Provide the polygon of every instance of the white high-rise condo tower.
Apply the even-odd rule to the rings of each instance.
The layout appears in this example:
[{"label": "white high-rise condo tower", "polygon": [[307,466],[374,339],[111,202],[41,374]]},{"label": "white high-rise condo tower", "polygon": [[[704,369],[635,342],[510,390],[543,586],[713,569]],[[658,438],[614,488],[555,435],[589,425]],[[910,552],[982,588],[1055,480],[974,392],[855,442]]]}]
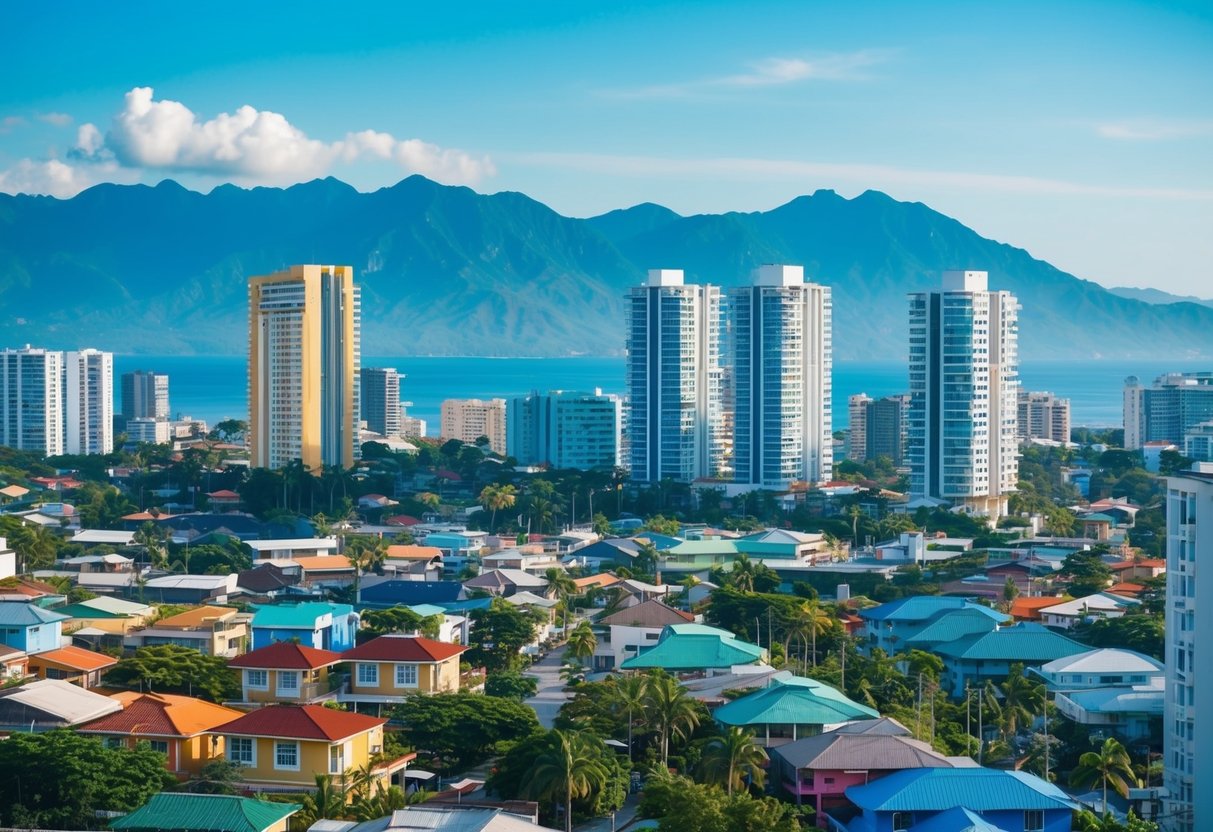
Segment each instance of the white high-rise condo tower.
[{"label": "white high-rise condo tower", "polygon": [[990,518],[992,523],[1006,512],[1009,495],[1016,489],[1018,475],[1017,408],[1018,388],[1017,299],[1007,291],[988,291],[988,277],[985,271],[944,271],[941,290],[910,294],[909,341],[910,404],[907,453],[911,468],[911,494],[914,499],[938,500]]},{"label": "white high-rise condo tower", "polygon": [[69,454],[103,454],[113,451],[113,354],[92,349],[66,352],[64,363],[64,406],[65,452]]},{"label": "white high-rise condo tower", "polygon": [[63,353],[26,346],[19,349],[7,349],[0,353],[0,444],[22,450],[33,451],[51,456],[63,454],[63,413],[62,390]]},{"label": "white high-rise condo tower", "polygon": [[641,482],[656,482],[668,478],[681,482],[727,476],[728,465],[725,449],[720,352],[722,317],[721,295],[718,286],[685,284],[682,270],[650,270],[645,286],[634,287],[628,295],[627,380],[630,408],[627,420],[631,479]]},{"label": "white high-rise condo tower", "polygon": [[752,285],[729,291],[729,303],[732,320],[732,364],[735,399],[733,459],[735,481],[782,491],[795,482],[823,482],[831,479],[833,459],[831,399],[832,346],[831,339],[831,289],[804,281],[802,266],[765,265],[754,271]]}]

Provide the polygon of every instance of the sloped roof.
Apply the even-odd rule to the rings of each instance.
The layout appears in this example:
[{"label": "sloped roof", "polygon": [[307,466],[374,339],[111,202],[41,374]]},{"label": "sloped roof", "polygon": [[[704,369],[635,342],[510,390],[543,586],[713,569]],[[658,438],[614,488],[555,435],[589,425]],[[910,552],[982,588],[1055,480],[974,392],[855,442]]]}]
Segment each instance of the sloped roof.
[{"label": "sloped roof", "polygon": [[184,629],[195,628],[237,613],[235,608],[216,606],[204,605],[158,620],[154,626],[159,627],[180,628]]},{"label": "sloped roof", "polygon": [[833,734],[859,734],[897,736],[911,736],[911,732],[901,723],[892,717],[882,717],[880,718],[853,722],[842,725],[832,731]]},{"label": "sloped roof", "polygon": [[37,626],[54,622],[68,620],[70,616],[44,609],[28,603],[7,603],[0,603],[0,626],[13,627],[22,627]]},{"label": "sloped roof", "polygon": [[1081,673],[1097,674],[1102,673],[1144,674],[1155,674],[1163,672],[1164,666],[1153,658],[1134,651],[1117,648],[1102,648],[1071,655],[1046,663],[1040,668],[1041,672],[1049,674],[1066,673],[1074,674]]},{"label": "sloped roof", "polygon": [[695,620],[694,615],[671,607],[656,599],[649,599],[637,605],[619,610],[601,619],[598,623],[608,625],[638,627],[660,628],[670,624],[688,623]]},{"label": "sloped roof", "polygon": [[410,605],[420,603],[440,603],[457,600],[464,590],[464,586],[456,581],[430,581],[390,579],[371,583],[365,581],[360,590],[361,602],[366,603]]},{"label": "sloped roof", "polygon": [[228,666],[232,668],[277,669],[315,669],[332,665],[341,661],[343,656],[337,652],[309,647],[294,642],[278,641],[229,660]]},{"label": "sloped roof", "polygon": [[1009,832],[1002,827],[997,826],[969,809],[957,806],[936,814],[929,818],[910,827],[909,832]]},{"label": "sloped roof", "polygon": [[604,587],[610,586],[621,580],[616,576],[610,573],[600,573],[598,574],[574,579],[574,583],[578,590],[583,591],[595,586]]},{"label": "sloped roof", "polygon": [[878,718],[879,712],[855,702],[833,687],[818,681],[801,677],[791,677],[786,679],[773,679],[769,686],[721,706],[714,712],[713,717],[724,725],[742,726],[776,724],[822,725]]},{"label": "sloped roof", "polygon": [[668,670],[689,670],[730,667],[740,664],[751,664],[761,661],[765,651],[761,647],[738,639],[733,633],[708,626],[685,623],[666,626],[655,645],[626,660],[620,665],[621,669],[661,668]]},{"label": "sloped roof", "polygon": [[387,719],[371,717],[356,713],[340,711],[318,705],[274,705],[255,710],[231,722],[214,727],[213,734],[259,736],[309,740],[340,741],[386,723]]},{"label": "sloped roof", "polygon": [[41,652],[31,656],[31,660],[45,661],[80,671],[93,671],[116,665],[117,659],[110,656],[73,646],[69,646]]},{"label": "sloped roof", "polygon": [[997,627],[999,622],[977,608],[966,607],[944,613],[906,640],[909,645],[925,645],[953,641],[959,638],[973,634],[990,632]]},{"label": "sloped roof", "polygon": [[868,784],[847,788],[845,794],[850,801],[862,809],[881,812],[904,811],[942,811],[962,806],[976,812],[1007,810],[1052,810],[1077,808],[1077,804],[1060,789],[1036,776],[1021,772],[976,768],[920,768],[893,772]]},{"label": "sloped roof", "polygon": [[970,603],[965,598],[950,596],[912,596],[893,601],[860,611],[859,614],[863,619],[879,621],[924,621],[947,610],[959,609]]},{"label": "sloped roof", "polygon": [[326,615],[337,617],[350,614],[353,610],[350,605],[321,602],[306,602],[297,604],[270,605],[257,607],[251,625],[256,628],[314,628],[316,620]]},{"label": "sloped roof", "polygon": [[1025,622],[986,633],[967,636],[952,642],[936,645],[934,651],[946,657],[960,658],[972,660],[997,660],[1026,662],[1049,661],[1087,651],[1088,647],[1035,623]]},{"label": "sloped roof", "polygon": [[244,589],[258,593],[269,592],[287,587],[292,585],[292,581],[282,573],[281,568],[265,561],[257,567],[238,573],[237,585]]},{"label": "sloped roof", "polygon": [[1063,695],[1088,712],[1109,714],[1142,713],[1161,717],[1164,713],[1165,695],[1165,687],[1162,679],[1156,679],[1155,684],[1149,685],[1106,687],[1070,692]]},{"label": "sloped roof", "polygon": [[805,533],[792,530],[778,529],[767,529],[744,536],[739,540],[744,541],[781,544],[793,544],[797,545],[816,542],[822,540],[822,535]]},{"label": "sloped roof", "polygon": [[441,548],[430,546],[397,544],[388,546],[386,552],[386,558],[391,559],[424,560],[441,559],[443,554]]},{"label": "sloped roof", "polygon": [[503,599],[508,603],[515,606],[524,606],[528,605],[541,607],[547,609],[557,606],[559,601],[553,598],[549,599],[526,590],[516,592],[512,595]]},{"label": "sloped roof", "polygon": [[305,571],[349,571],[354,569],[353,565],[348,557],[339,555],[330,555],[328,556],[300,556],[289,559],[294,563],[298,565]]},{"label": "sloped roof", "polygon": [[452,644],[433,640],[419,636],[390,634],[377,637],[363,644],[345,651],[341,655],[344,660],[396,661],[405,662],[439,662],[459,655],[470,648],[465,646]]},{"label": "sloped roof", "polygon": [[190,737],[231,721],[241,716],[243,712],[192,697],[168,694],[122,692],[112,697],[123,706],[122,711],[105,716],[81,726],[78,730],[91,733],[148,735]]},{"label": "sloped roof", "polygon": [[1124,610],[1137,606],[1140,602],[1138,600],[1108,593],[1097,593],[1063,602],[1040,610],[1042,614],[1070,616],[1079,616],[1089,611],[1106,612]]},{"label": "sloped roof", "polygon": [[1014,599],[1011,606],[1011,615],[1016,618],[1040,619],[1040,609],[1056,605],[1066,599],[1053,596],[1049,597],[1032,597],[1022,596]]},{"label": "sloped roof", "polygon": [[498,588],[508,586],[543,588],[549,583],[544,579],[521,570],[513,569],[494,569],[485,571],[475,577],[463,582],[464,587],[475,588]]},{"label": "sloped roof", "polygon": [[155,612],[154,608],[146,604],[106,596],[80,601],[78,605],[116,615],[149,615]]},{"label": "sloped roof", "polygon": [[119,711],[122,706],[118,701],[62,680],[43,679],[0,692],[0,698],[10,702],[17,702],[29,708],[49,714],[68,724],[75,724]]},{"label": "sloped roof", "polygon": [[329,830],[333,832],[392,832],[396,830],[430,830],[434,832],[533,832],[538,828],[526,817],[510,813],[501,808],[485,806],[421,804],[393,811],[391,815],[360,823],[333,821],[322,821],[311,828],[318,831]]},{"label": "sloped roof", "polygon": [[951,767],[945,756],[934,751],[928,743],[905,736],[882,734],[853,734],[832,731],[776,747],[772,752],[797,768],[876,771],[931,767]]},{"label": "sloped roof", "polygon": [[230,795],[210,795],[173,792],[162,792],[152,796],[144,806],[111,822],[111,829],[136,830],[174,830],[196,832],[261,832],[276,825],[299,810],[302,804],[270,802]]}]

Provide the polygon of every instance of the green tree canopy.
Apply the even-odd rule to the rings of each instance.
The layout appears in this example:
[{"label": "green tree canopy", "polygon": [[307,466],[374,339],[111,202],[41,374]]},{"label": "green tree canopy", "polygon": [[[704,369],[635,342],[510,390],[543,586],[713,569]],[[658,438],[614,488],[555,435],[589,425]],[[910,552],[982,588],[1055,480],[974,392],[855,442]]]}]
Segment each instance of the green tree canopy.
[{"label": "green tree canopy", "polygon": [[516,740],[532,733],[540,727],[533,709],[515,700],[466,692],[412,696],[393,709],[392,715],[402,726],[401,733],[404,740],[441,772],[454,773],[476,765],[491,757],[498,742]]},{"label": "green tree canopy", "polygon": [[227,668],[226,660],[221,657],[204,655],[192,648],[168,644],[141,647],[130,657],[122,659],[107,673],[104,680],[106,684],[130,690],[141,690],[199,696],[215,702],[227,701],[239,697],[240,689],[236,674]]},{"label": "green tree canopy", "polygon": [[519,651],[535,640],[537,633],[537,614],[517,607],[500,598],[495,598],[488,608],[475,610],[471,613],[472,627],[470,638],[471,648],[465,655],[467,660],[475,666],[484,666],[490,673],[508,669],[519,670],[525,662]]},{"label": "green tree canopy", "polygon": [[671,832],[797,832],[800,828],[792,807],[773,798],[756,799],[743,792],[729,796],[719,787],[695,783],[687,777],[658,775],[648,781],[639,806],[640,816],[658,819],[660,830]]}]

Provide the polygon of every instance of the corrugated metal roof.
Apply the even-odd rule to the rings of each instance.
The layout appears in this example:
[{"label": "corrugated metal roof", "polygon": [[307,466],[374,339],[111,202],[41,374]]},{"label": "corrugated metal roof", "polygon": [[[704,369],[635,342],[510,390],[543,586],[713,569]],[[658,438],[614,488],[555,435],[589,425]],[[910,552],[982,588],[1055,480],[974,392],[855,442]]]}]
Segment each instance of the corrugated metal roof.
[{"label": "corrugated metal roof", "polygon": [[909,832],[1009,832],[991,823],[978,814],[966,808],[956,807],[935,815],[911,827]]},{"label": "corrugated metal roof", "polygon": [[674,624],[665,627],[657,644],[622,663],[620,669],[663,668],[669,670],[687,670],[730,667],[740,664],[751,664],[761,660],[765,651],[760,646],[739,640],[730,632],[702,625],[690,624]]},{"label": "corrugated metal roof", "polygon": [[855,702],[836,689],[819,681],[798,677],[792,677],[773,681],[770,686],[721,706],[712,714],[717,721],[727,725],[740,726],[767,725],[773,724],[828,725],[859,720],[880,718],[877,711]]},{"label": "corrugated metal roof", "polygon": [[68,724],[75,724],[119,711],[122,706],[118,701],[61,680],[43,679],[0,693],[0,697],[49,714]]},{"label": "corrugated metal roof", "polygon": [[306,603],[265,606],[256,608],[252,623],[253,628],[314,628],[316,620],[326,615],[337,617],[352,613],[352,607],[348,605],[323,602],[304,602]]},{"label": "corrugated metal roof", "polygon": [[980,768],[924,768],[897,771],[871,783],[846,789],[846,797],[861,809],[880,812],[903,811],[940,811],[962,806],[977,812],[1003,810],[1050,810],[1075,808],[1076,804],[1057,787],[1027,773]]},{"label": "corrugated metal roof", "polygon": [[677,610],[656,599],[650,599],[634,606],[622,609],[600,620],[598,624],[638,627],[660,628],[671,624],[694,622],[694,616],[689,613]]},{"label": "corrugated metal roof", "polygon": [[301,804],[271,802],[229,795],[207,795],[165,792],[154,795],[144,806],[125,816],[111,822],[111,828],[129,830],[173,830],[207,832],[263,832],[301,809]]},{"label": "corrugated metal roof", "polygon": [[970,635],[989,632],[996,628],[999,622],[976,608],[964,608],[946,612],[915,634],[906,640],[912,646],[949,642]]},{"label": "corrugated metal roof", "polygon": [[777,747],[771,751],[798,769],[857,770],[875,771],[930,767],[952,767],[945,757],[933,751],[928,743],[903,736],[838,733],[832,731]]},{"label": "corrugated metal roof", "polygon": [[860,616],[868,620],[885,621],[926,621],[946,610],[962,608],[969,603],[965,598],[950,596],[912,596],[883,604],[861,611]]},{"label": "corrugated metal roof", "polygon": [[1025,622],[1013,626],[1001,628],[988,633],[966,636],[955,641],[936,645],[934,651],[945,657],[973,660],[992,660],[1030,662],[1045,662],[1087,651],[1088,647],[1050,630],[1039,624]]},{"label": "corrugated metal roof", "polygon": [[28,603],[7,603],[0,603],[0,626],[13,627],[27,627],[67,620],[70,616],[47,610]]}]

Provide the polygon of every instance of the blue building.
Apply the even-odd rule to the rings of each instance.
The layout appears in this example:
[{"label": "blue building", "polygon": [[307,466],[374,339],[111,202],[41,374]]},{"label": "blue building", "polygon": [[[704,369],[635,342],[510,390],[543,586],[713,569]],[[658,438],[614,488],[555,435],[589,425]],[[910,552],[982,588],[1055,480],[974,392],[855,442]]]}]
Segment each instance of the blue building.
[{"label": "blue building", "polygon": [[253,649],[258,649],[277,642],[296,641],[304,646],[338,652],[352,648],[355,643],[355,635],[359,627],[360,617],[350,605],[321,602],[307,602],[296,604],[284,604],[257,608],[251,623]]},{"label": "blue building", "polygon": [[863,649],[869,656],[872,648],[880,647],[886,654],[891,655],[906,649],[906,642],[938,618],[946,613],[963,609],[972,609],[989,616],[996,622],[1004,621],[1007,617],[993,609],[964,598],[949,596],[914,596],[886,603],[860,612],[860,616],[865,621],[867,642]]},{"label": "blue building", "polygon": [[365,584],[360,588],[358,601],[361,607],[378,609],[423,604],[439,605],[464,599],[466,595],[463,585],[456,581],[419,581],[390,579],[388,580]]},{"label": "blue building", "polygon": [[964,697],[966,686],[977,688],[988,680],[1001,681],[1009,675],[1011,664],[1021,664],[1026,669],[1039,667],[1049,662],[1087,652],[1090,648],[1036,623],[1026,622],[1007,627],[1001,627],[986,633],[968,635],[950,642],[935,645],[931,650],[944,660],[944,672],[940,681],[942,689],[955,698]]},{"label": "blue building", "polygon": [[545,395],[536,392],[509,400],[507,404],[507,453],[523,465],[546,464],[556,469],[602,470],[609,471],[622,464],[622,398],[596,390],[591,392],[552,391]]},{"label": "blue building", "polygon": [[10,647],[32,654],[61,647],[62,623],[71,617],[30,604],[11,602],[0,604],[0,642]]}]

